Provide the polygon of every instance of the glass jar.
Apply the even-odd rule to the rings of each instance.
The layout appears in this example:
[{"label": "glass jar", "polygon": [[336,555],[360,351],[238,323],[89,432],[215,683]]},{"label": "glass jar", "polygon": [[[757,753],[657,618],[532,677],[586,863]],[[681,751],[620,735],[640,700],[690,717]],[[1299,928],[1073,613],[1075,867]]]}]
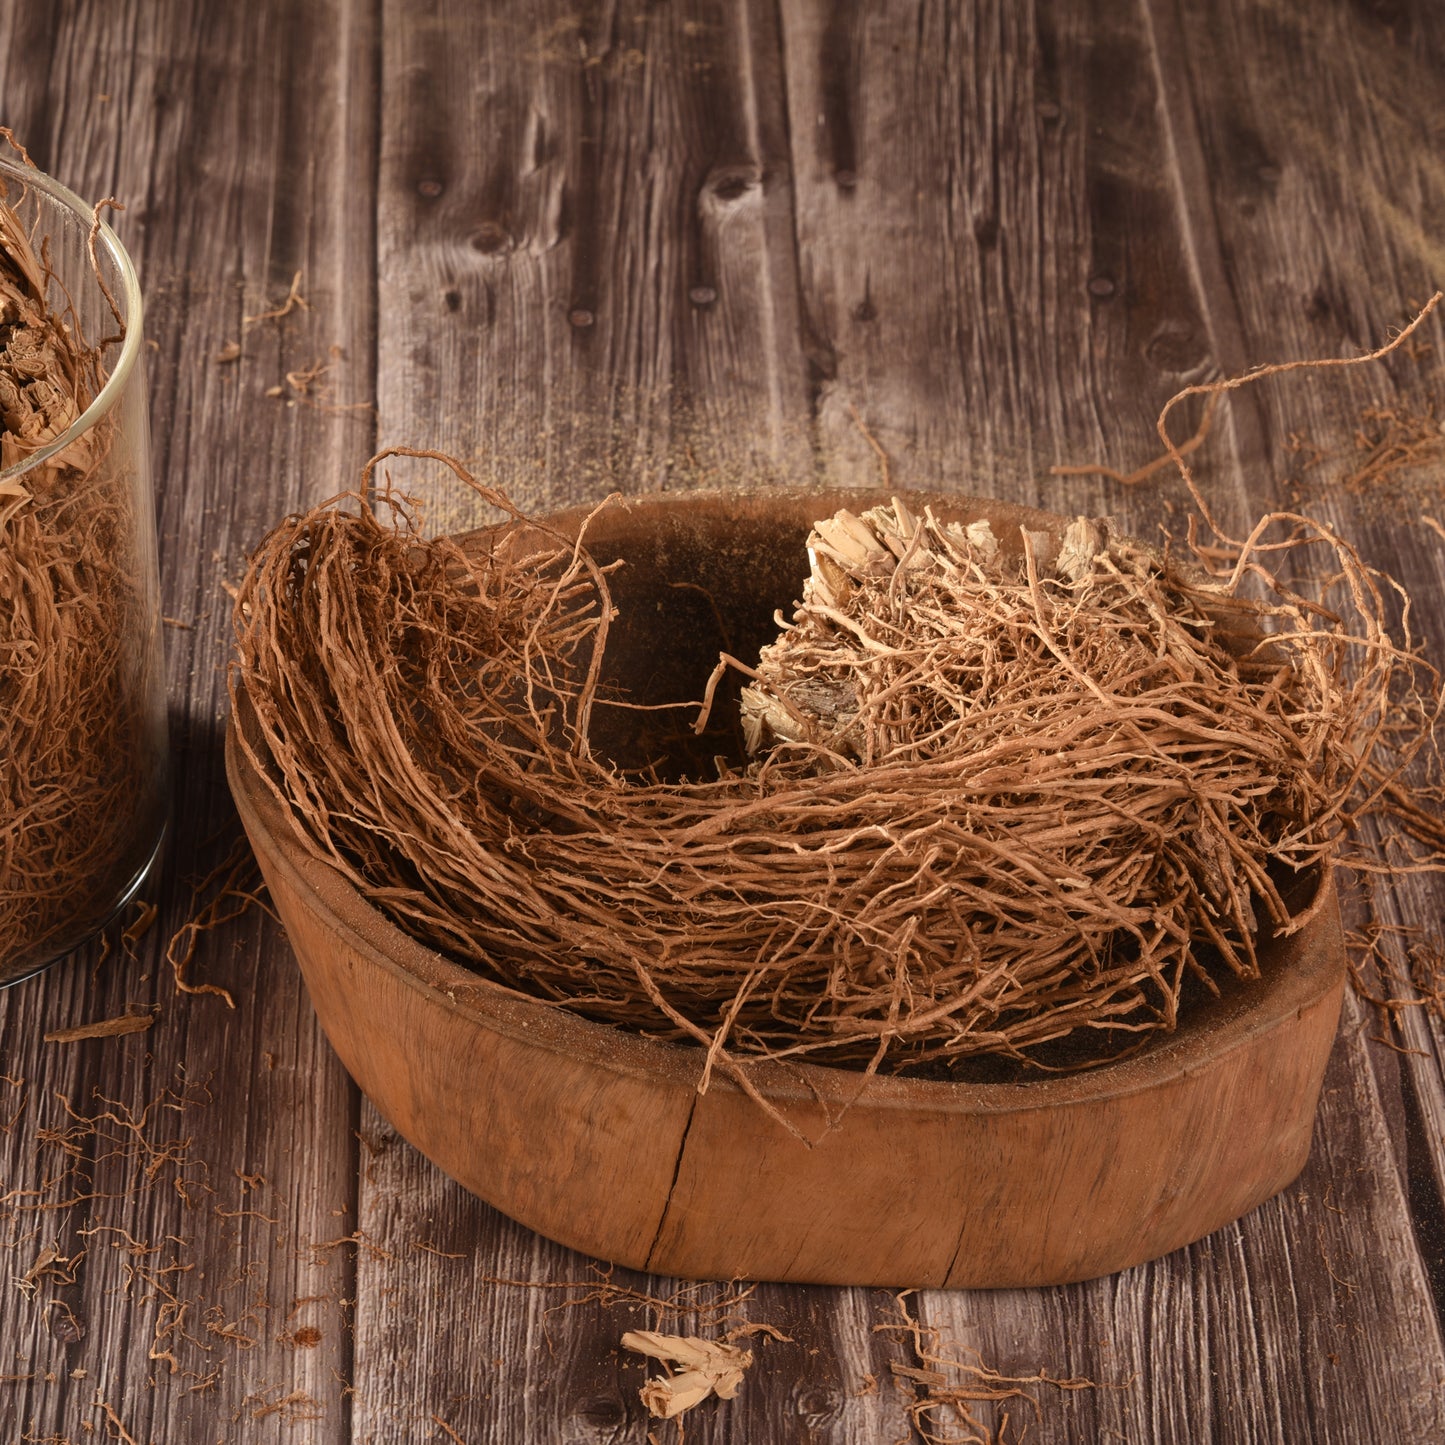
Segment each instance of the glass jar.
[{"label": "glass jar", "polygon": [[0,162],[0,222],[10,258],[0,292],[0,986],[17,981],[70,952],[104,926],[135,894],[159,850],[167,815],[167,732],[141,300],[132,262],[108,226],[92,230],[92,210],[70,191],[30,168]]}]

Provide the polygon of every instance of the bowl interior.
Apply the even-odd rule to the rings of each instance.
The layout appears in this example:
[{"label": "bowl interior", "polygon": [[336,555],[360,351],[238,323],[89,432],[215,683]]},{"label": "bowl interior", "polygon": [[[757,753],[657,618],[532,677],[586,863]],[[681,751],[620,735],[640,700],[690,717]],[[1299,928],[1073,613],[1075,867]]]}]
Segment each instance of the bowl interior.
[{"label": "bowl interior", "polygon": [[[622,563],[607,579],[617,614],[609,631],[602,675],[602,693],[662,711],[639,711],[602,705],[594,711],[590,738],[595,753],[623,770],[649,770],[664,782],[716,777],[717,758],[738,769],[747,763],[737,703],[746,679],[731,667],[719,682],[706,733],[695,736],[692,726],[709,679],[723,652],[751,666],[792,615],[809,571],[807,540],[813,524],[845,506],[857,512],[888,502],[888,493],[834,490],[809,493],[691,494],[634,499],[616,504],[589,519],[590,509],[572,509],[547,520],[571,536],[585,528],[585,542],[599,565]],[[1060,534],[1068,519],[1012,504],[969,497],[908,493],[907,500],[915,513],[933,505],[943,517],[965,523],[986,517],[1007,554],[1021,554],[1020,526]],[[487,543],[486,530],[471,535],[479,546]]]}]

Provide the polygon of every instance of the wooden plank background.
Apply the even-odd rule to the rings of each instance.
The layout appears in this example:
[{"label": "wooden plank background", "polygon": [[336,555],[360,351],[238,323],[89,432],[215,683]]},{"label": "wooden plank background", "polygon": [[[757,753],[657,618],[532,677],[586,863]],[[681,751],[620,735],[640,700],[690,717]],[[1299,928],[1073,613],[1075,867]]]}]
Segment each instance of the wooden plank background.
[{"label": "wooden plank background", "polygon": [[[144,279],[175,767],[174,813],[155,926],[132,947],[93,948],[0,997],[0,1441],[631,1443],[678,1434],[648,1422],[636,1395],[646,1370],[617,1340],[672,1300],[667,1328],[773,1325],[738,1399],[689,1416],[687,1439],[707,1443],[924,1440],[894,1366],[919,1364],[901,1307],[957,1356],[1009,1374],[1096,1382],[973,1405],[980,1438],[1165,1443],[1445,1439],[1445,1019],[1419,1007],[1388,1021],[1348,1000],[1305,1175],[1282,1196],[1200,1244],[1105,1281],[1049,1290],[920,1294],[675,1282],[599,1268],[495,1214],[439,1175],[360,1099],[316,1028],[281,931],[256,908],[206,934],[194,967],[237,1001],[177,993],[163,947],[237,837],[221,767],[230,582],[272,520],[343,488],[379,445],[443,447],[534,508],[653,488],[879,481],[882,448],[892,480],[1116,516],[1143,534],[1182,516],[1179,486],[1050,476],[1054,463],[1100,460],[1126,470],[1154,455],[1153,419],[1179,385],[1270,361],[1369,350],[1445,280],[1445,13],[1425,0],[1178,0],[829,4],[823,0],[445,4],[440,0],[262,0],[218,7],[191,0],[0,2],[0,113],[46,169],[83,194],[124,200],[117,226]],[[1420,518],[1445,519],[1445,446],[1394,491],[1325,488],[1300,443],[1348,459],[1367,406],[1423,413],[1442,402],[1439,325],[1375,369],[1261,385],[1221,415],[1200,473],[1228,523],[1301,497],[1406,582],[1428,634],[1445,608],[1445,546]],[[1380,877],[1356,921],[1409,927],[1438,948],[1445,890],[1436,878]],[[72,1045],[43,1044],[46,1030],[117,1013],[129,1003],[159,1008],[149,1033]],[[437,529],[485,515],[460,488],[416,467]],[[306,306],[249,325],[299,278]],[[927,1429],[968,1433],[943,1413]]]}]

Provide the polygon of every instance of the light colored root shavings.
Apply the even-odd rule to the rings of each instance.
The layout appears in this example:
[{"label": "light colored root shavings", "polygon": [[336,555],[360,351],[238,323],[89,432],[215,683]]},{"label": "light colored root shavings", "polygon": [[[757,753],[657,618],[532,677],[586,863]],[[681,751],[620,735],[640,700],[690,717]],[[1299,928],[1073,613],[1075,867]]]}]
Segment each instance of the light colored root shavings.
[{"label": "light colored root shavings", "polygon": [[735,1398],[746,1371],[754,1361],[752,1352],[725,1341],[711,1341],[695,1336],[678,1336],[649,1331],[628,1331],[621,1338],[622,1347],[679,1368],[648,1379],[639,1393],[651,1416],[671,1419],[698,1405],[712,1394],[723,1400]]},{"label": "light colored root shavings", "polygon": [[147,1031],[154,1024],[156,1016],[154,1012],[129,1010],[123,1014],[102,1020],[51,1031],[43,1036],[45,1043],[71,1043],[90,1039],[120,1036]]}]

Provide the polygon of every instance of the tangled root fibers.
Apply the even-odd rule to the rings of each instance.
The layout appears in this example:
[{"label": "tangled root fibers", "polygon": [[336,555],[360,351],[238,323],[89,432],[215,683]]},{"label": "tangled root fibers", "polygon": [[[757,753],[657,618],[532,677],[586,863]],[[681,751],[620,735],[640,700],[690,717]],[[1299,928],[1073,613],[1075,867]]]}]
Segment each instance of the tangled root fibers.
[{"label": "tangled root fibers", "polygon": [[1177,1020],[1182,995],[1259,973],[1261,938],[1291,927],[1372,786],[1394,774],[1390,706],[1425,715],[1419,655],[1386,631],[1401,599],[1341,538],[1300,516],[1272,515],[1227,556],[1195,546],[1186,562],[1112,536],[1101,522],[1002,536],[903,503],[818,520],[802,602],[779,637],[748,672],[742,718],[757,755],[710,777],[667,782],[598,757],[589,739],[595,709],[627,705],[598,682],[614,610],[607,574],[580,539],[527,519],[451,461],[447,463],[511,520],[479,538],[424,540],[404,499],[361,492],[283,521],[259,547],[239,594],[233,695],[244,693],[260,726],[254,761],[304,838],[407,932],[495,980],[612,1025],[703,1045],[728,1070],[758,1056],[944,1074],[986,1054],[1058,1068],[1115,1056]]},{"label": "tangled root fibers", "polygon": [[[138,553],[130,458],[112,412],[30,470],[0,482],[0,981],[21,976],[99,926],[148,856],[157,829],[136,822],[164,804],[155,782],[161,763],[147,686],[145,642],[151,635],[150,602],[132,561]],[[55,281],[43,240],[38,250],[0,187],[0,467],[13,468],[61,438],[102,389],[104,341],[87,347],[75,314],[59,315],[47,299]]]}]

